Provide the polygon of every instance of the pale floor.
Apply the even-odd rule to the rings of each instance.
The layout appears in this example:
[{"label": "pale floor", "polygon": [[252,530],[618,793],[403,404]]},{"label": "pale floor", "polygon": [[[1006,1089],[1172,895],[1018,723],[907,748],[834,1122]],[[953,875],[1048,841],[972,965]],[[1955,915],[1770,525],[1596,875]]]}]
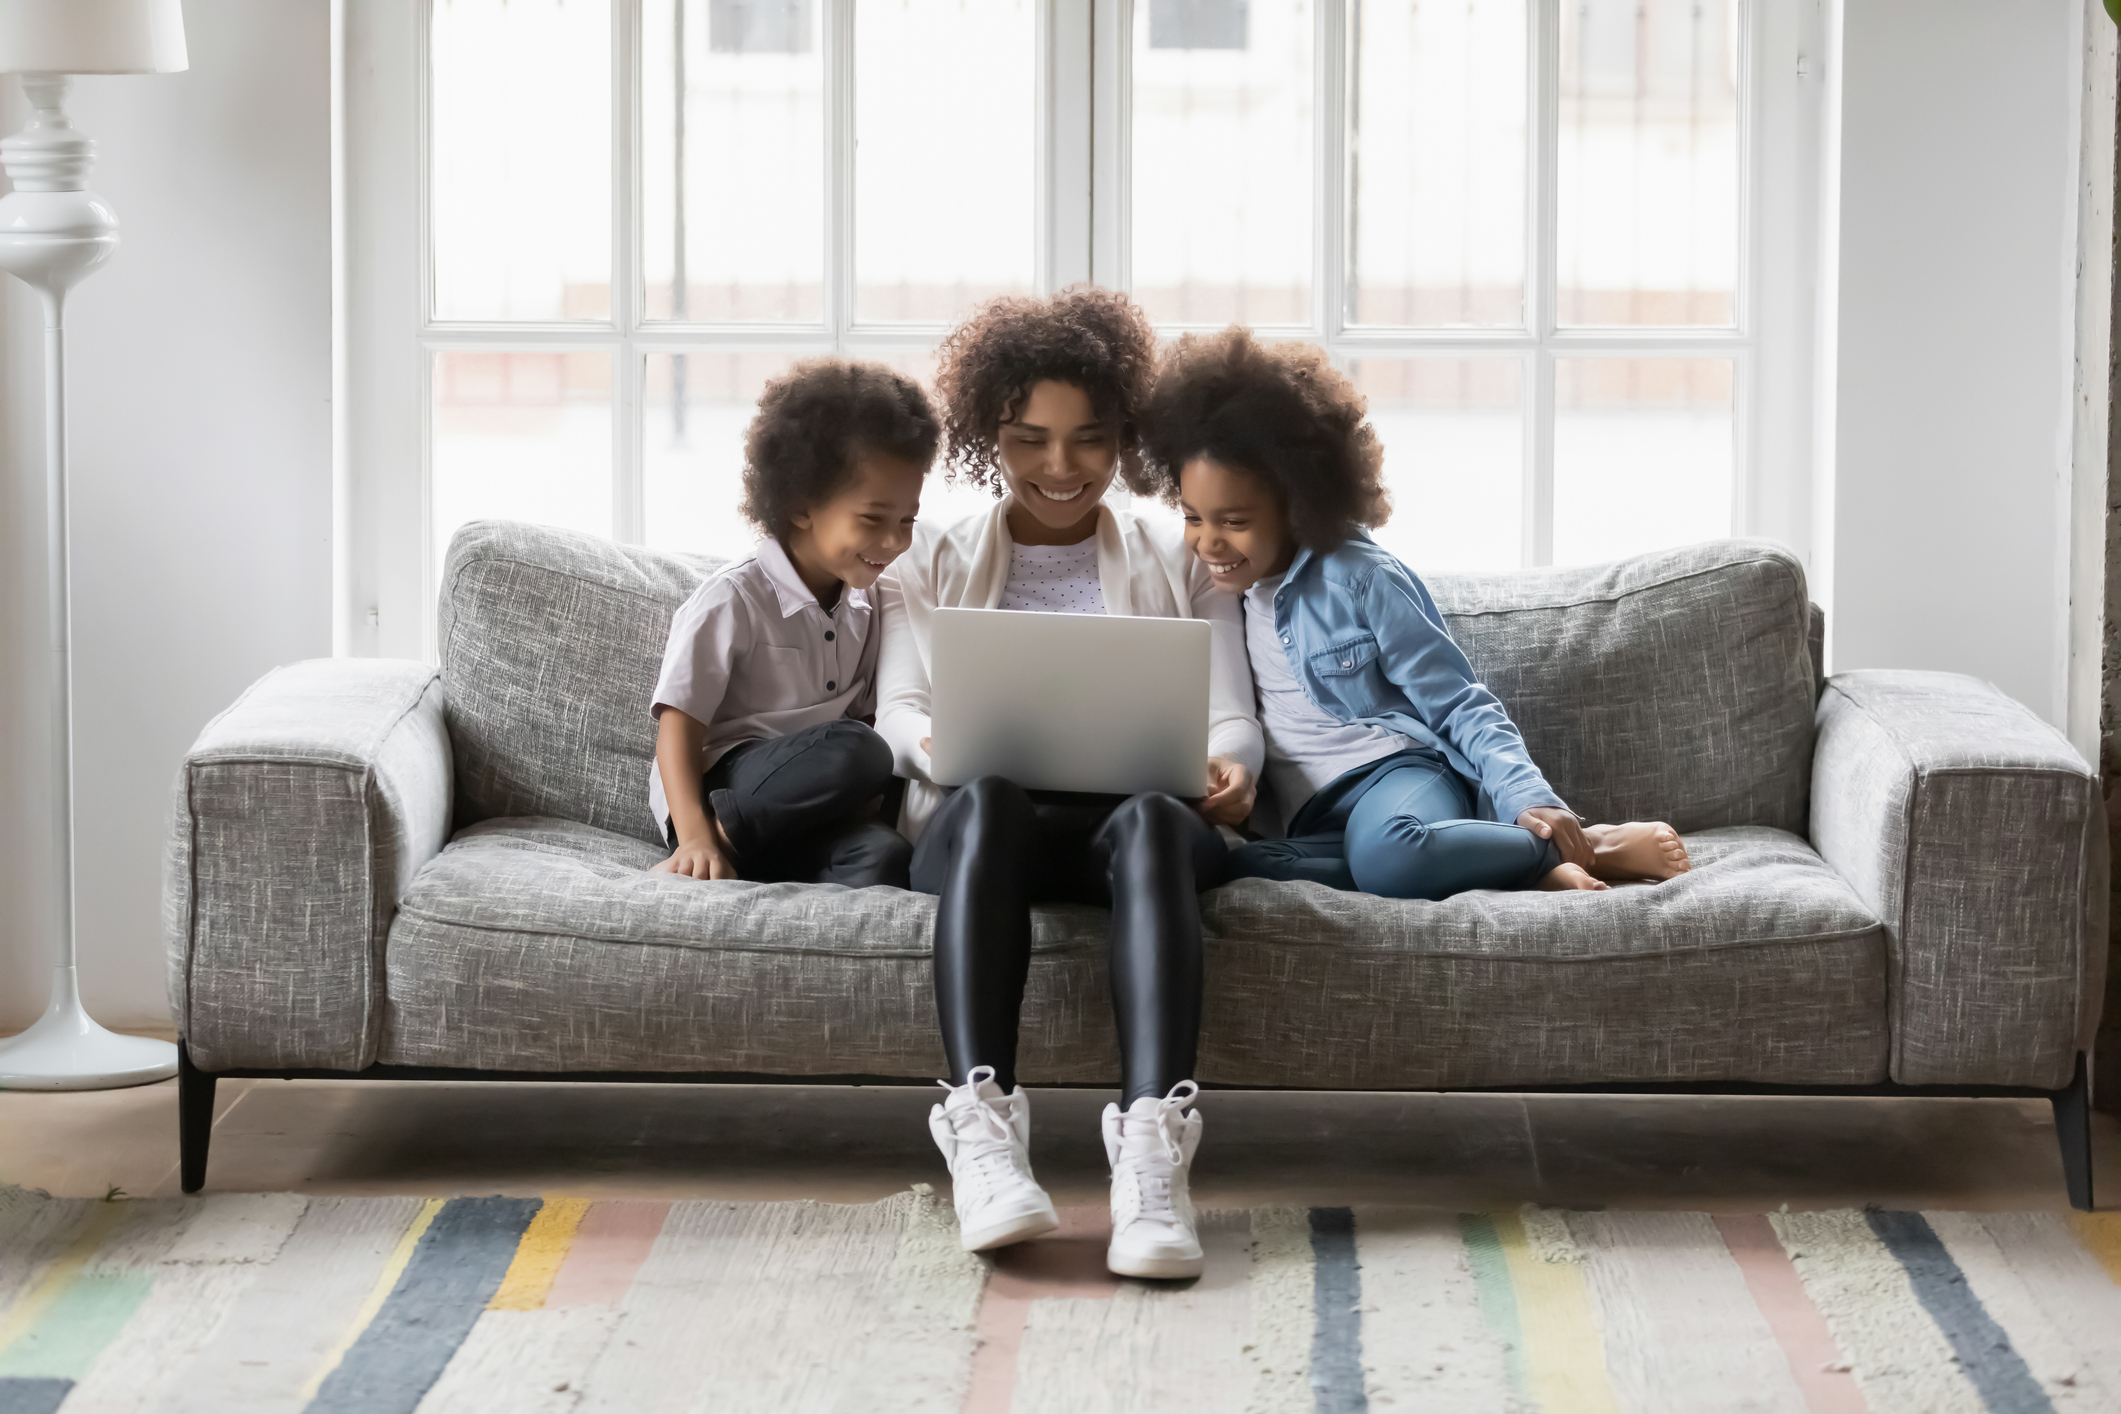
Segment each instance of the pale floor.
[{"label": "pale floor", "polygon": [[[2047,1102],[1999,1100],[1630,1097],[1211,1092],[1200,1105],[1207,1124],[1194,1187],[1203,1205],[1401,1203],[1464,1210],[1544,1204],[1741,1211],[1846,1206],[2019,1210],[2067,1207]],[[698,1086],[396,1082],[222,1081],[206,1191],[445,1195],[486,1193],[866,1201],[945,1176],[924,1124],[934,1087]],[[164,1196],[178,1193],[175,1081],[131,1090],[68,1094],[0,1093],[0,1180],[70,1196]],[[1034,1164],[1062,1204],[1101,1203],[1105,1192],[1098,1119],[1105,1091],[1034,1091]],[[2105,1208],[2121,1201],[2121,1124],[2098,1115],[2095,1145]]]}]

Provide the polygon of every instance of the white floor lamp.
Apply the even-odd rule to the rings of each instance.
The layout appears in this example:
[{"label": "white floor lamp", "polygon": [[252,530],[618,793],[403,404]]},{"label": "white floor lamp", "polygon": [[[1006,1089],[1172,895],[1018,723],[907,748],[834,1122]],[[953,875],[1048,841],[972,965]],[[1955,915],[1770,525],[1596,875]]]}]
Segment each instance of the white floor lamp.
[{"label": "white floor lamp", "polygon": [[98,1089],[153,1082],[176,1073],[176,1048],[167,1042],[110,1033],[89,1017],[81,1001],[77,974],[74,880],[71,637],[68,555],[68,477],[64,387],[63,304],[70,288],[115,253],[118,223],[108,203],[85,188],[96,145],[71,128],[62,107],[72,74],[162,73],[188,68],[180,0],[0,0],[0,73],[20,73],[35,116],[25,131],[0,142],[0,158],[15,189],[0,200],[0,266],[39,292],[44,314],[49,640],[53,655],[52,753],[58,937],[48,1010],[30,1030],[0,1045],[0,1088],[51,1090]]}]

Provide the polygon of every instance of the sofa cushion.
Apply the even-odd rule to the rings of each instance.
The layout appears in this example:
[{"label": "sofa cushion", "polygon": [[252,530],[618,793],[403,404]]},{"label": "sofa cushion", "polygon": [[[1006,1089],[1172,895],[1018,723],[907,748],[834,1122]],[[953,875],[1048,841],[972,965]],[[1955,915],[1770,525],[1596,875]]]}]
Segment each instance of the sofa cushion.
[{"label": "sofa cushion", "polygon": [[479,521],[461,528],[452,541],[440,589],[439,647],[456,776],[456,818],[459,826],[496,816],[558,816],[652,842],[658,835],[646,796],[655,735],[649,709],[673,612],[719,561],[615,544],[601,538],[513,522]]},{"label": "sofa cushion", "polygon": [[1522,730],[1532,756],[1567,803],[1589,821],[1667,820],[1683,832],[1747,823],[1800,832],[1806,828],[1817,681],[1809,646],[1811,615],[1802,567],[1788,551],[1765,541],[1718,540],[1598,566],[1481,575],[1436,575],[1428,581],[1454,636]]},{"label": "sofa cushion", "polygon": [[[1369,1088],[1732,1079],[1818,1084],[1876,1082],[1886,1073],[1885,952],[1879,923],[1801,840],[1779,831],[1745,827],[1691,836],[1697,870],[1669,884],[1592,894],[1468,893],[1441,903],[1391,901],[1308,885],[1246,880],[1206,895],[1207,993],[1199,1079],[1219,1084]],[[574,821],[494,819],[463,832],[412,881],[389,939],[385,1063],[538,1071],[671,1071],[923,1077],[943,1074],[930,963],[933,899],[893,889],[690,881],[645,873],[657,849]],[[1110,1083],[1117,1075],[1101,909],[1039,907],[1018,1068],[1031,1083]]]},{"label": "sofa cushion", "polygon": [[[1816,683],[1808,645],[1810,620],[1802,567],[1785,551],[1766,542],[1721,540],[1596,567],[1433,577],[1428,581],[1454,635],[1521,727],[1535,759],[1568,803],[1589,820],[1667,819],[1683,831],[1749,823],[1799,831],[1805,828]],[[648,710],[672,613],[716,562],[511,522],[479,521],[457,532],[442,579],[440,648],[457,777],[458,824],[505,816],[560,816],[652,842],[656,839],[645,795],[655,736]]]}]

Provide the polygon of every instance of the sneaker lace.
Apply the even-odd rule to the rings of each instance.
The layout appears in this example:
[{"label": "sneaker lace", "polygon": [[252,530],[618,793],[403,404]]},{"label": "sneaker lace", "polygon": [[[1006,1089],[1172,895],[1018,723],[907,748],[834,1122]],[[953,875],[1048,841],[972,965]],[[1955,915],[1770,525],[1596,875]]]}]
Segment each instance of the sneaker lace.
[{"label": "sneaker lace", "polygon": [[1115,1179],[1124,1179],[1132,1186],[1135,1220],[1176,1224],[1178,1217],[1173,1200],[1173,1174],[1184,1162],[1180,1120],[1185,1108],[1198,1094],[1198,1086],[1190,1080],[1181,1082],[1158,1103],[1154,1116],[1144,1119],[1121,1114],[1120,1133],[1126,1137],[1131,1126],[1153,1125],[1158,1147],[1147,1154],[1126,1155],[1116,1168]]},{"label": "sneaker lace", "polygon": [[[1016,1101],[1011,1095],[992,1102],[977,1096],[976,1086],[993,1075],[991,1068],[978,1067],[967,1076],[967,1087],[974,1087],[969,1117],[961,1109],[953,1119],[959,1146],[959,1161],[966,1175],[972,1179],[981,1199],[1018,1180],[1015,1158],[1013,1121]],[[946,1080],[936,1082],[948,1091],[953,1089]]]}]

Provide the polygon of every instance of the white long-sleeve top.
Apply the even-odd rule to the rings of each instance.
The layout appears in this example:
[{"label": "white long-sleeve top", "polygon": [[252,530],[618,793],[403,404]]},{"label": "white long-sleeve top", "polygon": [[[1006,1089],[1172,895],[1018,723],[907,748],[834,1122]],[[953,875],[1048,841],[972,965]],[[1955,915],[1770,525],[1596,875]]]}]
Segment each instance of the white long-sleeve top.
[{"label": "white long-sleeve top", "polygon": [[[972,515],[945,529],[917,525],[911,547],[888,568],[875,586],[882,622],[876,729],[894,750],[897,772],[909,781],[899,829],[915,840],[943,798],[929,775],[930,761],[920,742],[931,735],[931,630],[933,610],[948,607],[997,608],[1009,575],[1012,543],[1005,518],[1012,502],[1006,499],[987,513]],[[1238,597],[1216,591],[1206,570],[1185,547],[1179,530],[1106,505],[1100,507],[1096,535],[1100,589],[1107,614],[1203,619],[1211,625],[1209,754],[1236,760],[1257,776],[1264,758]]]}]

